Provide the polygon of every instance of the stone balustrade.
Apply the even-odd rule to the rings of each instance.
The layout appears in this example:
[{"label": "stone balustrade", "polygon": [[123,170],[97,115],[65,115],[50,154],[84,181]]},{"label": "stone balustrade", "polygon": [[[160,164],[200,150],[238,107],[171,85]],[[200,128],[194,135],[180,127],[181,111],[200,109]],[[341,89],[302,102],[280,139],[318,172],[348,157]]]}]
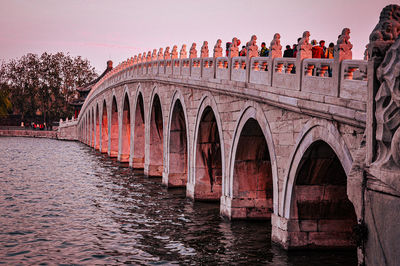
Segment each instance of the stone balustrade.
[{"label": "stone balustrade", "polygon": [[[254,57],[249,60],[247,57],[220,57],[216,58],[211,57],[207,58],[193,58],[158,60],[149,62],[130,64],[123,64],[99,81],[94,87],[89,96],[101,87],[108,87],[123,81],[139,77],[165,77],[198,79],[216,83],[225,80],[268,86],[329,96],[333,96],[365,102],[367,95],[367,61],[361,60],[345,60],[337,63],[332,59],[314,59],[278,58],[272,59],[268,57]],[[333,75],[336,71],[339,75]]]}]

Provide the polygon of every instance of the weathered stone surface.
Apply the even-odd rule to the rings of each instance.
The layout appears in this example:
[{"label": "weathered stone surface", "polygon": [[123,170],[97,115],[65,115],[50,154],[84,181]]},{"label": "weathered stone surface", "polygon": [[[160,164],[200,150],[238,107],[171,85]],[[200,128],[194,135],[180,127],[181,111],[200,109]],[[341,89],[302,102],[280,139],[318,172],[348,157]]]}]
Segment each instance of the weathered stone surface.
[{"label": "weathered stone surface", "polygon": [[[208,58],[205,44],[201,50],[201,58],[197,58],[195,46],[190,49],[190,60],[186,58],[186,46],[182,46],[179,60],[173,48],[172,59],[168,47],[161,59],[162,49],[158,52],[157,63],[147,61],[146,55],[133,60],[132,69],[125,63],[114,71],[91,92],[83,107],[76,126],[77,135],[81,141],[97,147],[104,152],[118,152],[121,160],[127,160],[126,149],[130,147],[129,161],[131,166],[144,168],[146,173],[163,177],[163,184],[170,186],[186,186],[187,196],[197,200],[221,200],[221,214],[231,218],[251,219],[272,218],[272,239],[286,248],[353,247],[349,240],[349,233],[356,220],[361,218],[361,187],[363,182],[362,171],[355,171],[358,175],[350,175],[353,162],[362,143],[367,121],[366,112],[370,103],[366,100],[367,82],[363,75],[373,75],[374,71],[367,70],[365,62],[353,60],[343,60],[328,64],[334,74],[331,78],[325,75],[327,61],[310,59],[309,33],[305,32],[299,46],[298,58],[280,58],[279,36],[275,35],[271,47],[271,58],[262,58],[255,55],[249,60],[238,56],[237,38],[233,39],[229,57],[223,57],[220,39],[215,46],[213,56],[218,58]],[[341,49],[342,59],[348,58],[351,45],[348,32],[344,30],[337,47]],[[316,150],[311,152],[307,149],[321,142],[326,143],[339,159],[325,158],[326,153]],[[128,94],[132,112],[129,123],[123,102],[125,90]],[[382,183],[368,183],[371,188],[383,190],[387,193],[396,193]],[[388,173],[394,175],[399,173],[370,168],[368,174],[374,177]],[[250,118],[259,123],[261,133],[253,128],[247,131],[245,125]],[[387,234],[392,231],[387,228],[385,245],[395,245]],[[346,215],[352,207],[352,201],[356,212],[350,219]],[[182,108],[178,112],[174,106],[178,96]],[[336,175],[340,171],[342,184],[336,184],[331,180],[339,180]],[[115,111],[112,102],[114,95],[119,108]],[[129,124],[131,137],[128,145],[126,140]],[[249,47],[257,45],[252,37]],[[368,246],[368,251],[376,247],[375,243]],[[396,75],[394,62],[391,76]],[[376,241],[381,232],[371,238]],[[382,258],[382,253],[376,252],[376,256]],[[299,169],[306,165],[308,170]],[[66,126],[59,130],[66,132]],[[116,140],[115,132],[120,132]]]}]

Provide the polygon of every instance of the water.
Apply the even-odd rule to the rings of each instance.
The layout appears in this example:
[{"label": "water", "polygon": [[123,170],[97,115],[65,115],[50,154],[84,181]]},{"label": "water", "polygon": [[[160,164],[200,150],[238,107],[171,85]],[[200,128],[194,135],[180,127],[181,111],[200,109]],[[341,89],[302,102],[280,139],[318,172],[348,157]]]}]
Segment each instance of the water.
[{"label": "water", "polygon": [[161,179],[145,177],[142,172],[130,169],[80,143],[43,139],[2,137],[0,143],[0,264],[38,265],[57,264],[91,265],[95,264],[174,265],[230,265],[235,264],[264,265],[357,265],[354,253],[329,251],[321,252],[287,252],[271,244],[271,233],[270,222],[225,222],[219,215],[218,204],[202,203],[195,203],[185,198],[185,191],[181,189],[167,189],[161,185]]}]

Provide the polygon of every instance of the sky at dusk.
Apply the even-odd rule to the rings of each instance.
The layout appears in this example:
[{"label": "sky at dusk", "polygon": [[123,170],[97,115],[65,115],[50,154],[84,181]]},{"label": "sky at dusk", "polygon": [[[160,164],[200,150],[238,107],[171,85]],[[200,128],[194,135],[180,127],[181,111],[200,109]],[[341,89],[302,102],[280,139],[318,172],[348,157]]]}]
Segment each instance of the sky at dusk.
[{"label": "sky at dusk", "polygon": [[0,0],[0,60],[7,61],[12,58],[18,58],[27,53],[66,52],[73,56],[79,55],[90,60],[99,74],[106,68],[106,61],[110,59],[116,64],[139,53],[168,46],[187,44],[188,49],[192,42],[196,42],[199,52],[202,42],[208,40],[210,51],[219,37],[224,43],[237,36],[243,44],[250,40],[251,35],[255,34],[258,38],[258,46],[264,41],[269,45],[275,33],[280,33],[282,46],[294,44],[306,29],[311,32],[310,40],[314,39],[319,40],[324,39],[327,43],[336,41],[343,27],[351,28],[351,41],[353,45],[353,59],[362,59],[369,35],[378,21],[380,12],[385,5],[397,3],[396,1],[378,0],[333,0],[329,1],[301,0],[272,1],[268,0],[204,0],[198,1],[188,0],[147,0],[143,1],[131,0],[70,0],[66,1],[46,0]]}]

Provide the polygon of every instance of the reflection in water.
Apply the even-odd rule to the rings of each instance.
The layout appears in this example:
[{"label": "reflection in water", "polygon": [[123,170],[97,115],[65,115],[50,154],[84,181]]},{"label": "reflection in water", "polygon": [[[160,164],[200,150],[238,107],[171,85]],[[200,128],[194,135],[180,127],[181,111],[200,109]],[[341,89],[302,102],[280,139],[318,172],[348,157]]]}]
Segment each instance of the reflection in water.
[{"label": "reflection in water", "polygon": [[270,222],[248,222],[244,221],[228,222],[220,218],[218,204],[192,202],[186,198],[184,189],[167,189],[161,185],[160,179],[145,177],[142,172],[123,167],[117,162],[95,152],[81,143],[44,139],[14,138],[2,137],[0,141],[1,153],[0,162],[0,264],[52,264],[56,263],[77,264],[197,264],[244,264],[303,265],[356,265],[356,260],[349,253],[327,252],[304,252],[288,253],[271,244]]}]

